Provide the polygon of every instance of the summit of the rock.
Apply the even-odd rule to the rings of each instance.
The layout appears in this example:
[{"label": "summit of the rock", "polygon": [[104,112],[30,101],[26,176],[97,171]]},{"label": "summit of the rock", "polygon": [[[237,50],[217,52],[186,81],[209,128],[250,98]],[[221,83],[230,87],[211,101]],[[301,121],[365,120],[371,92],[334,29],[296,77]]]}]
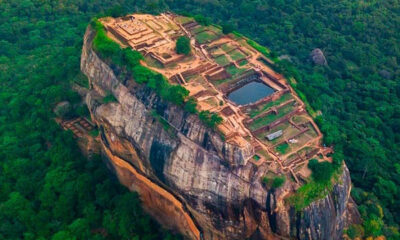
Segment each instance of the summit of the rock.
[{"label": "summit of the rock", "polygon": [[[189,238],[196,239],[292,238],[305,239],[338,239],[352,218],[349,213],[355,207],[349,204],[351,184],[346,166],[332,187],[332,191],[299,212],[285,202],[286,198],[295,192],[309,177],[308,161],[313,158],[323,161],[331,161],[328,156],[333,149],[321,146],[322,135],[312,118],[307,112],[304,104],[283,76],[274,70],[274,62],[262,53],[269,51],[240,34],[223,34],[218,25],[202,26],[190,18],[167,13],[157,16],[142,14],[134,14],[119,18],[100,18],[109,38],[118,43],[120,47],[141,53],[144,57],[140,65],[163,75],[171,85],[179,85],[189,90],[189,97],[197,102],[198,115],[188,112],[183,108],[162,98],[153,88],[135,81],[136,76],[107,60],[102,59],[92,46],[97,32],[89,26],[85,35],[81,61],[82,72],[88,77],[91,90],[87,93],[86,100],[93,120],[99,128],[104,155],[108,158],[110,166],[123,184],[133,190],[138,191],[148,212],[165,225],[177,229]],[[177,54],[175,50],[176,39],[185,35],[190,39],[192,51],[189,55]],[[205,125],[200,116],[203,112],[216,113],[223,121],[214,128]],[[270,178],[284,177],[286,181],[279,186],[267,186],[260,181],[265,177]],[[103,100],[110,94],[116,99],[111,102]]]}]

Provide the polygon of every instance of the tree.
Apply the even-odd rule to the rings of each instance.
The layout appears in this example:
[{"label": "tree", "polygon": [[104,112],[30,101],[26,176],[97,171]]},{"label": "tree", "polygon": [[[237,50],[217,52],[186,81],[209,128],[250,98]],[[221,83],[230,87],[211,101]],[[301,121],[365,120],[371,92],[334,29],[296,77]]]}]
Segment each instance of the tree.
[{"label": "tree", "polygon": [[274,188],[278,188],[280,187],[285,183],[286,179],[284,176],[277,176],[279,177],[275,177],[273,180],[272,187]]},{"label": "tree", "polygon": [[196,98],[190,97],[185,104],[184,109],[186,111],[190,113],[196,113],[197,111],[196,109],[197,103],[195,99]]},{"label": "tree", "polygon": [[97,31],[96,36],[93,41],[93,46],[96,51],[97,52],[104,57],[107,58],[118,56],[120,51],[120,46],[115,42],[108,38],[105,30],[103,26],[99,21],[95,20],[92,24],[92,25],[95,29]]},{"label": "tree", "polygon": [[[310,98],[310,105],[320,111],[327,124],[331,124],[323,134],[328,137],[327,142],[336,145],[342,142],[344,158],[350,170],[354,185],[370,192],[380,175],[399,186],[400,172],[393,171],[394,164],[400,162],[399,144],[400,134],[400,90],[398,64],[399,55],[398,42],[400,31],[395,31],[400,24],[397,5],[387,1],[377,4],[361,5],[349,15],[345,10],[354,5],[350,0],[336,1],[307,1],[300,5],[287,1],[269,1],[268,8],[262,6],[262,1],[211,1],[204,4],[198,1],[181,0],[177,1],[160,1],[172,11],[194,12],[228,22],[237,22],[238,30],[247,36],[266,44],[278,54],[288,54],[292,56],[296,71],[287,64],[281,64],[286,68],[285,73],[296,78],[297,88],[305,92],[299,96]],[[66,137],[53,122],[50,109],[62,98],[67,97],[69,77],[79,73],[79,60],[83,29],[91,17],[104,13],[112,6],[121,5],[126,12],[142,11],[145,6],[142,1],[111,0],[97,1],[66,1],[55,3],[48,0],[38,1],[18,1],[4,0],[0,6],[0,18],[13,20],[0,22],[0,56],[0,83],[0,135],[4,141],[0,141],[0,168],[17,159],[28,159],[32,170],[26,179],[22,181],[0,173],[0,201],[7,201],[10,192],[17,191],[30,200],[36,202],[43,186],[43,176],[56,165],[75,162],[74,156],[53,159],[48,156],[52,148],[58,148],[54,141],[61,136]],[[33,239],[43,239],[51,237],[55,231],[49,223],[59,222],[48,211],[35,209],[35,222],[40,226],[30,233],[42,235]],[[396,199],[394,204],[381,195],[379,201],[385,208],[384,220],[391,224],[400,222],[400,200]],[[314,67],[309,64],[309,50],[317,46],[322,47],[329,53],[329,67]],[[95,205],[93,200],[84,207],[89,215],[101,219],[105,208]],[[1,230],[11,222],[0,221],[0,238],[10,239],[23,238],[10,236]],[[392,77],[388,79],[374,76],[382,68],[391,73]],[[355,141],[366,142],[370,136],[377,140],[376,146],[372,148],[370,143],[363,145]],[[101,165],[81,170],[91,172],[103,172]],[[383,192],[374,189],[378,195],[392,192],[390,185],[385,184]],[[322,82],[310,77],[315,72],[327,78]],[[75,145],[66,143],[60,147],[72,152]],[[140,80],[146,81],[153,75],[147,71]],[[34,188],[21,187],[30,179]],[[95,229],[101,226],[100,221],[90,221]],[[61,16],[57,21],[58,28],[54,28],[54,16]],[[51,86],[61,87],[61,91],[52,91]],[[199,24],[209,24],[197,16]],[[119,15],[118,8],[108,13]],[[324,11],[309,11],[316,7]],[[155,6],[148,4],[148,10]],[[95,184],[103,178],[96,178]],[[77,207],[76,212],[84,211]],[[27,223],[20,222],[21,227]],[[99,174],[104,178],[108,176]]]},{"label": "tree", "polygon": [[126,48],[122,50],[124,59],[130,67],[133,67],[139,64],[140,64],[140,60],[144,59],[140,52],[136,51],[133,51],[133,50],[129,48]]},{"label": "tree", "polygon": [[79,219],[74,220],[68,227],[68,229],[72,235],[76,237],[78,239],[88,239],[90,235],[90,230],[89,223],[87,219],[77,218]]},{"label": "tree", "polygon": [[126,8],[121,7],[121,5],[116,5],[112,7],[106,11],[106,16],[108,16],[117,17],[122,16],[126,14]]},{"label": "tree", "polygon": [[183,105],[184,101],[185,98],[189,95],[189,91],[180,85],[171,85],[173,86],[165,87],[163,96],[164,95],[166,99],[167,100],[177,105]]},{"label": "tree", "polygon": [[[135,195],[128,198],[121,198],[125,193],[132,194],[114,179],[110,178],[109,172],[102,162],[100,157],[94,157],[91,161],[87,161],[80,152],[72,133],[64,131],[55,123],[53,110],[59,101],[70,101],[71,114],[78,113],[86,116],[87,112],[82,110],[82,98],[71,90],[70,82],[84,83],[81,86],[88,87],[87,79],[76,79],[80,71],[79,66],[84,28],[93,16],[106,12],[109,7],[123,4],[124,9],[112,8],[111,14],[118,15],[123,11],[134,12],[136,4],[120,0],[105,0],[100,3],[96,1],[67,1],[61,4],[45,0],[38,4],[33,4],[31,0],[14,2],[6,0],[0,4],[0,19],[13,18],[12,23],[0,21],[0,34],[1,38],[0,55],[0,133],[2,137],[0,143],[0,239],[39,239],[105,239],[98,232],[105,228],[103,222],[107,211],[115,214],[118,205],[136,203],[129,208],[125,207],[120,211],[129,215],[133,212],[138,213],[134,223],[138,228],[131,228],[129,216],[123,216],[126,220],[122,227],[137,239],[160,239],[171,236],[142,211],[139,198]],[[112,67],[139,71],[139,80],[146,83],[156,75],[146,68],[138,68],[142,56],[137,52],[121,48],[112,41],[108,41],[104,32],[96,39],[95,50],[99,56],[115,63]],[[124,239],[125,232],[117,230],[112,239]],[[57,21],[58,28],[54,28],[54,16],[61,16]],[[115,199],[122,199],[118,203]]]},{"label": "tree", "polygon": [[318,162],[318,160],[316,159],[311,159],[308,164],[308,166],[312,171],[312,176],[315,181],[320,182],[325,182],[330,181],[334,170],[331,163],[330,163],[326,161],[322,162]]},{"label": "tree", "polygon": [[262,179],[262,183],[266,185],[265,186],[274,188],[278,188],[282,186],[285,183],[286,179],[284,175],[279,175],[281,176],[276,176],[271,178],[271,177],[264,176]]},{"label": "tree", "polygon": [[63,230],[58,232],[52,236],[51,240],[77,240],[77,238],[73,236],[72,235],[70,232]]},{"label": "tree", "polygon": [[211,21],[209,18],[204,16],[200,14],[194,16],[195,21],[201,25],[206,26],[210,25]]},{"label": "tree", "polygon": [[176,42],[176,51],[178,54],[182,54],[189,55],[191,50],[190,41],[190,39],[189,38],[185,36],[182,36],[178,38]]},{"label": "tree", "polygon": [[17,192],[12,192],[9,196],[8,200],[0,204],[0,219],[2,219],[1,226],[2,233],[12,239],[16,239],[20,238],[22,233],[28,230],[32,230],[33,218],[34,212],[31,203]]},{"label": "tree", "polygon": [[228,34],[232,32],[233,32],[234,28],[235,27],[231,24],[222,24],[221,27],[222,25],[222,30],[224,34]]},{"label": "tree", "polygon": [[384,203],[393,204],[396,198],[398,191],[396,184],[393,181],[389,180],[379,177],[378,180],[373,189],[377,196],[386,201]]},{"label": "tree", "polygon": [[355,239],[357,237],[363,237],[364,235],[364,230],[362,226],[357,224],[353,224],[355,225],[352,225],[348,228],[346,232],[348,236],[352,239]]},{"label": "tree", "polygon": [[134,76],[134,80],[138,83],[140,84],[143,83],[147,83],[151,77],[152,78],[153,78],[155,74],[149,69],[145,67],[142,65],[136,65],[132,70]]},{"label": "tree", "polygon": [[383,223],[382,219],[375,216],[371,216],[371,217],[365,220],[363,224],[364,229],[367,236],[372,236],[376,237],[382,234]]},{"label": "tree", "polygon": [[202,122],[207,126],[211,128],[215,128],[218,124],[222,123],[223,119],[216,113],[211,113],[210,111],[206,110],[207,111],[202,111],[199,113],[199,117]]}]

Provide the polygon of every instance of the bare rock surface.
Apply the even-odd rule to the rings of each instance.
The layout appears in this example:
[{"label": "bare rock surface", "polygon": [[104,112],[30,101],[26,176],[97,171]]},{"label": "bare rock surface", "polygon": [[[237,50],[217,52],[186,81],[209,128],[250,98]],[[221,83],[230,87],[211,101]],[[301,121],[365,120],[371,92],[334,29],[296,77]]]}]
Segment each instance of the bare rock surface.
[{"label": "bare rock surface", "polygon": [[319,65],[327,65],[327,61],[324,55],[324,54],[321,49],[317,48],[315,48],[310,54],[311,59],[313,60],[314,64]]},{"label": "bare rock surface", "polygon": [[72,109],[71,104],[67,101],[63,101],[61,102],[60,102],[54,107],[53,112],[59,117],[64,117],[69,114],[69,113]]}]

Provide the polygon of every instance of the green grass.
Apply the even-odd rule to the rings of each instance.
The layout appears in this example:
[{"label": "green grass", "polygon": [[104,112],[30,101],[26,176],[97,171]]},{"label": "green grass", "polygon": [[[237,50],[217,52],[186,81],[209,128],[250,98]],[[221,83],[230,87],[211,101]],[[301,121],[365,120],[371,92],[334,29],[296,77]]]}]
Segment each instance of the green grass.
[{"label": "green grass", "polygon": [[288,143],[284,143],[282,144],[281,144],[276,147],[276,151],[280,153],[280,154],[284,154],[288,152],[289,148],[289,144]]},{"label": "green grass", "polygon": [[185,77],[185,81],[188,82],[195,80],[197,80],[200,76],[201,78],[201,76],[197,74],[192,74],[194,75],[190,75]]},{"label": "green grass", "polygon": [[243,66],[249,63],[248,62],[248,61],[244,59],[245,60],[243,60],[238,63],[240,65],[238,66]]},{"label": "green grass", "polygon": [[265,104],[260,106],[256,109],[252,109],[248,115],[252,118],[266,111],[270,108],[274,106],[280,105],[280,104],[289,100],[293,98],[293,96],[289,93],[282,95],[280,98],[274,101],[271,101]]},{"label": "green grass", "polygon": [[271,123],[289,113],[292,111],[293,111],[294,107],[289,104],[279,109],[278,114],[276,114],[272,113],[258,119],[257,119],[251,123],[249,127],[253,131],[263,126],[265,126]]},{"label": "green grass", "polygon": [[290,205],[294,206],[295,210],[298,211],[302,210],[304,208],[309,205],[314,201],[320,199],[324,197],[332,190],[333,184],[329,182],[330,183],[318,183],[314,181],[312,181],[300,187],[295,194],[287,199]]},{"label": "green grass", "polygon": [[306,133],[308,134],[312,137],[317,137],[318,135],[314,127],[311,123],[308,123],[307,126],[310,130]]},{"label": "green grass", "polygon": [[209,29],[214,32],[218,35],[222,35],[223,34],[222,32],[222,28],[220,26],[216,25],[213,24],[213,25],[208,26]]},{"label": "green grass", "polygon": [[213,58],[215,58],[219,56],[224,54],[224,52],[219,48],[215,48],[210,51],[209,52]]},{"label": "green grass", "polygon": [[208,29],[204,26],[199,26],[197,27],[191,31],[195,34],[197,34],[206,30]]},{"label": "green grass", "polygon": [[[247,69],[243,68],[237,68],[235,66],[231,67],[230,71],[234,71],[232,72],[238,74],[235,76],[232,75],[231,77],[222,79],[214,82],[214,84],[218,86],[218,85],[234,80],[237,75],[241,75],[243,76],[247,75],[248,76],[254,73],[254,71],[252,70]],[[240,72],[236,72],[238,71],[236,69],[240,69]],[[234,67],[235,69],[233,69]]]},{"label": "green grass", "polygon": [[[270,155],[269,155],[267,151],[260,149],[262,150],[259,150],[255,153],[258,155],[264,157],[266,161],[270,161],[273,160]],[[248,141],[250,141],[249,139]]]},{"label": "green grass", "polygon": [[256,155],[254,155],[253,158],[256,162],[257,161],[260,159],[260,156]]},{"label": "green grass", "polygon": [[249,45],[264,55],[264,56],[269,57],[270,55],[270,50],[267,48],[258,44],[258,43],[250,39],[248,39],[247,42]]},{"label": "green grass", "polygon": [[226,68],[226,71],[233,76],[235,76],[244,72],[248,69],[244,68],[237,68],[236,66],[232,65],[230,65],[230,66]]},{"label": "green grass", "polygon": [[274,174],[268,174],[262,178],[262,181],[263,185],[269,188],[278,188],[282,186],[285,182],[286,181],[286,177],[284,175],[280,175],[278,176]]},{"label": "green grass", "polygon": [[161,123],[164,129],[164,130],[169,131],[171,130],[171,126],[170,125],[165,119],[161,118],[158,119],[160,123]]},{"label": "green grass", "polygon": [[110,93],[106,95],[103,99],[103,103],[107,104],[108,103],[114,102],[118,102],[116,98],[115,98],[113,94]]},{"label": "green grass", "polygon": [[214,59],[216,63],[217,63],[222,66],[224,66],[230,63],[230,62],[226,56],[224,55],[220,55],[220,56]]},{"label": "green grass", "polygon": [[175,18],[177,22],[181,24],[185,24],[194,20],[193,18],[189,17],[181,16],[179,16]]},{"label": "green grass", "polygon": [[226,44],[221,45],[222,50],[226,52],[228,52],[234,49],[235,47],[228,43],[224,43]]},{"label": "green grass", "polygon": [[229,35],[237,41],[244,40],[245,38],[242,34],[236,31],[233,31],[233,32],[229,34]]},{"label": "green grass", "polygon": [[244,55],[241,51],[236,49],[237,50],[234,50],[231,52],[229,54],[232,59],[232,60],[236,61],[240,59],[242,59],[246,57],[246,55]]},{"label": "green grass", "polygon": [[151,67],[158,68],[160,69],[164,68],[163,64],[159,61],[150,56],[146,56],[145,59],[146,64],[147,64]]},{"label": "green grass", "polygon": [[339,177],[342,172],[342,168],[337,168],[334,172],[332,176],[331,181],[319,182],[312,180],[306,184],[300,187],[295,194],[287,198],[286,200],[290,205],[294,207],[296,211],[300,211],[311,204],[311,203],[315,201],[323,198],[332,191],[335,182],[337,182]]},{"label": "green grass", "polygon": [[195,37],[196,41],[200,44],[205,44],[203,43],[211,42],[217,39],[219,37],[212,32],[210,31],[205,31],[195,35]]},{"label": "green grass", "polygon": [[308,122],[307,118],[301,115],[297,115],[293,117],[292,120],[294,123],[299,124],[305,123]]},{"label": "green grass", "polygon": [[232,77],[230,78],[226,78],[215,81],[214,84],[217,86],[230,81],[234,79]]},{"label": "green grass", "polygon": [[180,28],[174,24],[170,23],[167,23],[168,28],[175,30],[179,30]]},{"label": "green grass", "polygon": [[272,64],[265,59],[266,58],[261,57],[257,59],[257,60],[261,62],[268,67],[272,68],[273,70],[274,68],[273,64]]},{"label": "green grass", "polygon": [[340,166],[339,168],[335,168],[330,181],[326,181],[318,182],[312,179],[307,183],[299,188],[295,194],[287,198],[285,201],[295,208],[296,211],[300,211],[311,204],[311,203],[315,201],[323,198],[332,191],[334,184],[339,181],[339,177],[342,173],[343,170]]},{"label": "green grass", "polygon": [[218,106],[218,102],[214,99],[216,98],[209,98],[203,101],[205,102],[211,106],[216,107]]}]

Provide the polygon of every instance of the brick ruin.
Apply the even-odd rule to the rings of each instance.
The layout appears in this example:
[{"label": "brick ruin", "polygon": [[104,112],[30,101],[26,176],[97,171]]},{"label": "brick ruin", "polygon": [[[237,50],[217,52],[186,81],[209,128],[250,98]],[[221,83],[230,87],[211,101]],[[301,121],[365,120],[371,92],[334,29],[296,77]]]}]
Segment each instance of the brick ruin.
[{"label": "brick ruin", "polygon": [[[246,43],[248,39],[232,34],[224,35],[218,26],[201,26],[191,18],[165,13],[158,16],[143,14],[135,14],[120,18],[105,18],[101,19],[110,38],[114,39],[123,47],[129,47],[141,53],[146,57],[142,64],[149,68],[166,76],[172,84],[180,84],[190,91],[190,96],[197,100],[199,111],[206,110],[217,113],[223,118],[223,122],[216,128],[227,141],[240,147],[247,143],[253,144],[255,155],[246,161],[258,166],[268,164],[268,169],[276,174],[291,174],[297,182],[309,176],[310,172],[306,166],[309,159],[318,157],[322,160],[331,160],[327,156],[332,150],[321,146],[322,135],[312,118],[307,114],[304,104],[290,86],[282,75],[273,70],[273,62]],[[229,99],[227,95],[253,81],[267,85],[275,91],[271,94],[247,105],[239,105]],[[190,56],[180,55],[175,52],[176,39],[180,36],[188,36],[191,41],[192,52]],[[267,135],[279,131],[283,132],[276,139],[268,140]]]},{"label": "brick ruin", "polygon": [[60,120],[58,121],[64,130],[70,130],[74,135],[74,137],[76,137],[80,138],[86,135],[91,131],[93,130],[95,126],[94,125],[91,121],[86,118],[82,117],[78,117],[68,120]]}]

